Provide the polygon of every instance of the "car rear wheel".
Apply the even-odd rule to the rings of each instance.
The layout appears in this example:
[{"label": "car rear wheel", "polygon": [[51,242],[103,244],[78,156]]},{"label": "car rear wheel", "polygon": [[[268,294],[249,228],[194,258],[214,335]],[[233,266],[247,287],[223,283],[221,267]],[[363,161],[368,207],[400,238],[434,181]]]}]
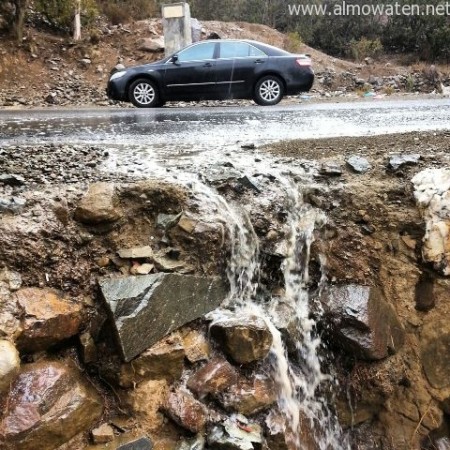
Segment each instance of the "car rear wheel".
[{"label": "car rear wheel", "polygon": [[280,78],[270,75],[262,78],[258,81],[255,87],[254,98],[255,102],[260,105],[265,106],[275,105],[280,102],[283,97],[284,93],[284,87],[283,83]]},{"label": "car rear wheel", "polygon": [[148,108],[160,106],[161,103],[159,94],[158,89],[155,83],[147,79],[138,79],[131,84],[129,90],[129,98],[132,103],[137,107],[144,108]]}]

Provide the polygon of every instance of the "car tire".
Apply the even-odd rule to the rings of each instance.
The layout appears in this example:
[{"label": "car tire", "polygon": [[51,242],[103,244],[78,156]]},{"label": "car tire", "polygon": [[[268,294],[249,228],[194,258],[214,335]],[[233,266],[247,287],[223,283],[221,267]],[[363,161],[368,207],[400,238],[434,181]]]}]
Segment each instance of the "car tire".
[{"label": "car tire", "polygon": [[148,79],[142,78],[143,79],[138,79],[131,84],[128,91],[129,99],[133,104],[135,106],[141,108],[148,108],[157,107],[162,104],[160,97],[159,91],[157,85],[152,81]]},{"label": "car tire", "polygon": [[284,95],[284,85],[282,81],[279,77],[273,75],[269,75],[262,78],[256,83],[254,91],[254,101],[258,104],[262,106],[269,106],[278,104],[282,99]]}]

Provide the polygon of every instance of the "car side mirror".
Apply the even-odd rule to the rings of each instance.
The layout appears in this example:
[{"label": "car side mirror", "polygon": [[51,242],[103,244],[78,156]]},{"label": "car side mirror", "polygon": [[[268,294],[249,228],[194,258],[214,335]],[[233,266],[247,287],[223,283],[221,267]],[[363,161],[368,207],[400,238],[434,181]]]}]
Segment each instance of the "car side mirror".
[{"label": "car side mirror", "polygon": [[177,64],[178,62],[178,54],[177,56],[176,54],[172,56],[170,61],[174,64]]}]

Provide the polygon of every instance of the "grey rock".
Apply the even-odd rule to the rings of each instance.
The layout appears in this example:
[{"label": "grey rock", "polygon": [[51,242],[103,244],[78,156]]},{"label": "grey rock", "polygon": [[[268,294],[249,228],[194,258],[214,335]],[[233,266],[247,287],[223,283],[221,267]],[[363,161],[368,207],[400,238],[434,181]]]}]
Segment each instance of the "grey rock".
[{"label": "grey rock", "polygon": [[145,38],[138,41],[138,50],[144,51],[146,52],[155,53],[164,51],[165,47],[164,39],[161,37],[156,39],[150,38]]},{"label": "grey rock", "polygon": [[205,440],[203,436],[200,435],[192,439],[187,440],[183,440],[176,448],[176,450],[203,450],[205,446]]},{"label": "grey rock", "polygon": [[121,352],[125,361],[129,361],[157,342],[172,331],[196,319],[218,307],[226,297],[226,290],[220,279],[185,275],[160,273],[145,276],[108,279],[100,282],[102,293],[112,318]]},{"label": "grey rock", "polygon": [[[223,425],[217,425],[213,427],[207,437],[207,441],[210,447],[216,450],[254,450],[254,444],[261,444],[263,440],[262,435],[262,430],[260,426],[256,424],[249,424],[247,419],[243,416],[238,415],[226,420]],[[242,425],[245,425],[246,432],[243,428]]]},{"label": "grey rock", "polygon": [[342,168],[340,164],[336,162],[326,162],[321,165],[321,166],[319,170],[320,175],[328,176],[332,177],[336,176],[341,176],[342,174]]},{"label": "grey rock", "polygon": [[25,184],[25,178],[19,175],[13,174],[1,174],[0,177],[0,183],[11,186],[21,186]]},{"label": "grey rock", "polygon": [[164,214],[160,213],[162,214],[158,214],[156,223],[157,227],[165,230],[166,231],[178,224],[179,221],[182,215],[182,213],[176,214]]},{"label": "grey rock", "polygon": [[382,359],[398,351],[404,343],[405,333],[392,306],[387,303],[378,289],[370,286],[350,285],[343,286],[330,286],[322,292],[321,298],[326,314],[330,320],[335,337],[345,351],[355,357],[366,360],[377,360]]},{"label": "grey rock", "polygon": [[13,196],[15,197],[0,197],[0,212],[3,211],[19,212],[26,204],[26,200],[22,198]]},{"label": "grey rock", "polygon": [[146,437],[142,437],[135,440],[129,442],[125,444],[119,446],[116,450],[151,450],[153,449],[153,445],[150,439]]},{"label": "grey rock", "polygon": [[410,154],[408,155],[395,155],[390,158],[388,163],[388,167],[394,171],[406,166],[417,165],[421,159],[421,155],[417,154]]},{"label": "grey rock", "polygon": [[354,172],[359,173],[365,173],[372,168],[369,162],[366,158],[358,156],[359,155],[352,155],[346,162],[347,164]]}]

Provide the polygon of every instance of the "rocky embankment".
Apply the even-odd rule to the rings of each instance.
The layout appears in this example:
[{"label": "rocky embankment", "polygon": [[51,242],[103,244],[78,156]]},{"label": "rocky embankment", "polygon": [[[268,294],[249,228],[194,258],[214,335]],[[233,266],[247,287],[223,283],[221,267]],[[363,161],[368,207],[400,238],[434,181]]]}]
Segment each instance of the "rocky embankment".
[{"label": "rocky embankment", "polygon": [[[63,146],[50,152],[78,156],[72,173],[62,172],[69,164],[66,159],[55,179],[43,170],[18,172],[14,154],[2,153],[0,187],[2,206],[0,218],[0,355],[1,447],[7,449],[203,449],[295,449],[295,433],[283,414],[279,381],[273,374],[274,339],[281,335],[293,366],[300,376],[305,362],[295,350],[303,335],[287,305],[278,304],[285,320],[275,323],[278,335],[264,318],[232,308],[217,310],[228,296],[233,247],[229,217],[219,214],[218,203],[204,204],[190,185],[182,186],[156,181],[120,178],[98,171],[105,154],[101,149],[89,152]],[[341,424],[342,448],[376,449],[399,450],[445,448],[449,439],[448,423],[450,390],[448,347],[450,331],[446,318],[449,312],[449,212],[450,181],[447,135],[420,134],[413,135],[292,142],[267,148],[291,166],[302,166],[308,176],[297,180],[305,205],[304,227],[308,226],[307,212],[323,211],[328,219],[316,227],[308,261],[309,275],[301,287],[308,294],[315,333],[323,339],[319,351],[324,372],[335,376],[334,395],[318,391]],[[280,179],[261,175],[259,186],[231,175],[212,186],[225,199],[245,207],[260,245],[259,293],[262,302],[281,300],[287,287],[282,274],[290,232],[286,222],[292,204],[279,193]],[[300,427],[301,449],[318,450],[314,430],[316,425],[303,418]],[[82,165],[90,168],[84,181],[78,170]]]}]

